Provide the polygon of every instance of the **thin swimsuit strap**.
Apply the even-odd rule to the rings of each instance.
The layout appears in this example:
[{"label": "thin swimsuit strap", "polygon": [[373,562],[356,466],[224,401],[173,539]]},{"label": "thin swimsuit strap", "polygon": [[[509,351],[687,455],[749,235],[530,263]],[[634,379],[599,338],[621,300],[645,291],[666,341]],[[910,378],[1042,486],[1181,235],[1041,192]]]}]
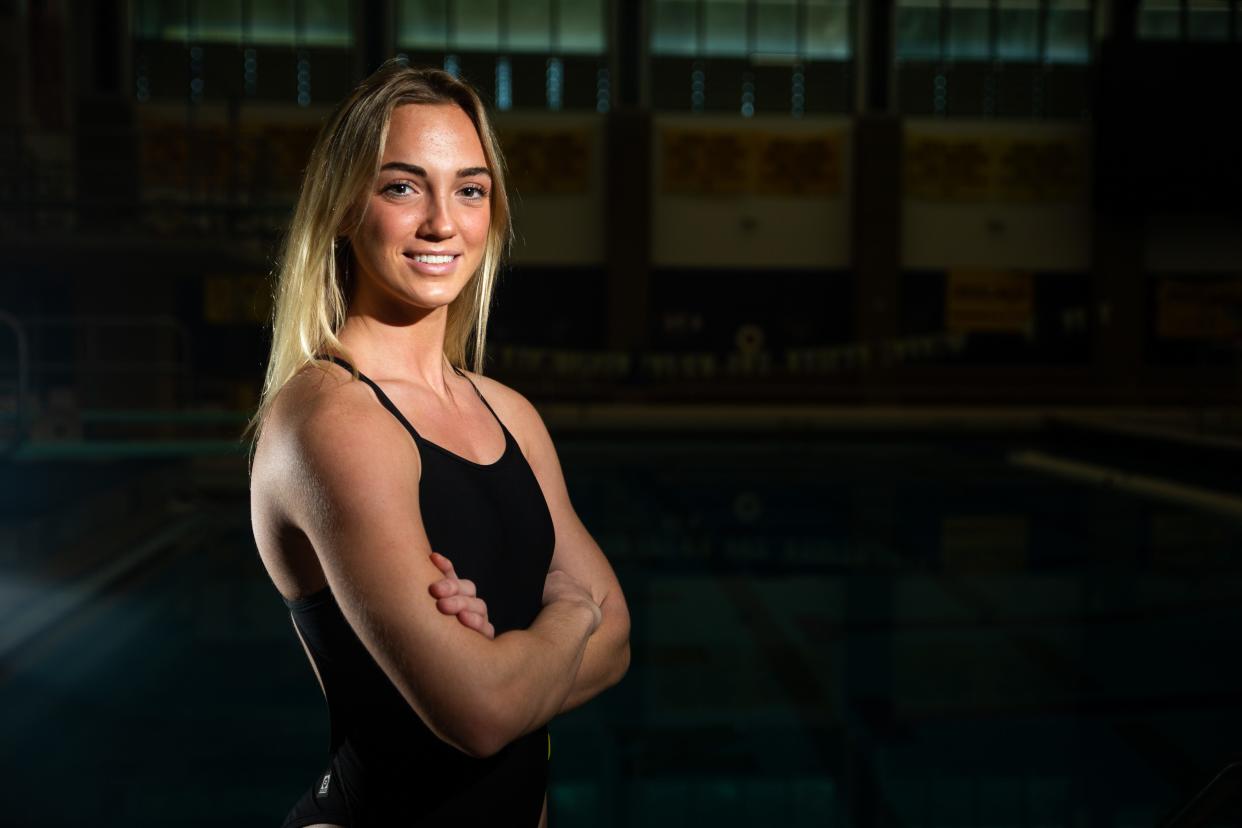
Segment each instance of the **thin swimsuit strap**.
[{"label": "thin swimsuit strap", "polygon": [[[414,435],[427,442],[414,428],[391,400],[375,382],[358,370],[358,377],[370,386],[376,394],[382,405],[386,408]],[[455,366],[450,365],[456,373],[467,381],[507,435],[507,429],[503,423],[474,383],[467,375]],[[331,360],[352,373],[356,370],[351,364],[338,356],[329,354],[317,356],[317,359]]]}]

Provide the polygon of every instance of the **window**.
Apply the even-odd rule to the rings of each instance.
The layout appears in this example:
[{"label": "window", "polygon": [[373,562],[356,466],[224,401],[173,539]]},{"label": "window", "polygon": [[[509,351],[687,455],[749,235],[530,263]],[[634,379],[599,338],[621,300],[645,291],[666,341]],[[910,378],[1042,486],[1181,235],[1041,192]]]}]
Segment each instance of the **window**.
[{"label": "window", "polygon": [[400,0],[398,17],[398,47],[415,50],[454,52],[574,54],[597,55],[605,53],[605,0]]},{"label": "window", "polygon": [[853,85],[851,80],[853,4],[850,0],[650,0],[649,50],[651,57],[651,99],[654,109],[732,112],[748,117],[764,112],[802,116],[809,112],[849,111]]},{"label": "window", "polygon": [[553,24],[552,7],[550,0],[524,0],[509,4],[508,15],[508,47],[514,51],[547,52],[553,49],[552,28]]},{"label": "window", "polygon": [[199,43],[231,43],[347,47],[352,41],[350,0],[209,0],[137,0],[133,6],[133,30],[135,36],[142,39]]},{"label": "window", "polygon": [[417,48],[440,49],[445,48],[449,45],[448,0],[406,0],[402,4],[399,18],[398,45],[407,48]]},{"label": "window", "polygon": [[895,56],[897,60],[980,62],[1000,61],[1063,64],[1086,64],[1091,56],[1091,0],[913,0],[898,0],[896,12],[896,41]]},{"label": "window", "polygon": [[1177,40],[1180,34],[1180,0],[1147,0],[1140,4],[1137,33],[1140,38],[1154,40]]},{"label": "window", "polygon": [[1193,0],[1189,3],[1188,16],[1188,38],[1192,40],[1227,41],[1230,37],[1230,5],[1228,0]]},{"label": "window", "polygon": [[850,19],[851,5],[849,0],[653,0],[651,11],[650,45],[652,54],[662,56],[726,57],[744,58],[798,58],[847,60],[851,57]]},{"label": "window", "polygon": [[945,55],[952,60],[987,60],[990,56],[990,40],[989,3],[985,0],[951,0],[948,9],[948,41]]},{"label": "window", "polygon": [[249,7],[250,17],[246,22],[251,36],[259,43],[278,44],[287,44],[292,43],[296,32],[297,15],[294,3],[289,0],[260,0]]},{"label": "window", "polygon": [[793,0],[754,0],[755,26],[752,54],[769,55],[797,55],[801,53],[799,33],[798,6]]},{"label": "window", "polygon": [[1230,16],[1239,12],[1232,9],[1229,0],[1143,0],[1139,7],[1137,34],[1140,39],[1154,40],[1228,41],[1230,37]]},{"label": "window", "polygon": [[941,10],[939,0],[906,0],[898,2],[896,10],[896,43],[895,54],[897,59],[926,60],[939,60],[941,56]]},{"label": "window", "polygon": [[998,14],[998,28],[997,57],[1003,61],[1037,62],[1039,55],[1039,0],[1002,0],[999,5]]},{"label": "window", "polygon": [[[704,4],[704,34],[703,53],[709,55],[730,56],[745,55],[749,53],[748,30],[748,10],[746,0],[717,0],[713,2],[709,1]],[[695,38],[690,41],[697,45]]]},{"label": "window", "polygon": [[458,0],[452,3],[449,18],[452,24],[449,32],[452,48],[468,51],[495,52],[501,50],[501,4],[499,0]]},{"label": "window", "polygon": [[[602,0],[561,0],[557,4],[557,16],[558,26],[555,31],[558,36],[558,43],[554,44],[560,52],[572,54],[602,54],[606,51],[605,22],[606,1]],[[527,0],[513,0],[514,3],[521,3]]]},{"label": "window", "polygon": [[1083,64],[1088,62],[1091,49],[1091,32],[1090,9],[1088,0],[1053,0],[1049,4],[1048,10],[1045,60],[1050,63]]},{"label": "window", "polygon": [[810,58],[841,60],[848,60],[851,55],[851,40],[850,36],[851,14],[850,4],[841,0],[819,0],[805,3],[805,25],[803,35],[803,53]]}]

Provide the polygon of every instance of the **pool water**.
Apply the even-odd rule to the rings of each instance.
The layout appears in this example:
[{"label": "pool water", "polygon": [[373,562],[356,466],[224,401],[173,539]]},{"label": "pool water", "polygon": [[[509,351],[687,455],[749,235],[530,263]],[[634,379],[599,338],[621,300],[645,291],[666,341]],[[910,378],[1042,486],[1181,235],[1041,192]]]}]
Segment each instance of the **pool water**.
[{"label": "pool water", "polygon": [[[1242,521],[1050,476],[1010,463],[1016,442],[980,437],[637,437],[557,439],[575,507],[616,568],[632,612],[632,667],[621,684],[552,723],[551,825],[588,826],[1152,826],[1183,804],[1238,752],[1242,730]],[[5,661],[0,684],[0,760],[9,791],[3,822],[17,826],[275,824],[317,776],[329,741],[326,707],[281,601],[262,570],[250,535],[244,458],[227,486],[218,482],[169,507],[168,521],[188,526],[176,543]],[[199,469],[187,463],[183,488],[193,493]]]}]

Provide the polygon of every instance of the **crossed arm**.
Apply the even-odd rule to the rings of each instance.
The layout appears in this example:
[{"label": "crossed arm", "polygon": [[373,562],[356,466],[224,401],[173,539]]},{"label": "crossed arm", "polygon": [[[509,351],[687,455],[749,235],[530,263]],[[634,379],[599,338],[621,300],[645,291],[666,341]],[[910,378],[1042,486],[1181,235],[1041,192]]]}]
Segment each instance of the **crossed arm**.
[{"label": "crossed arm", "polygon": [[[416,449],[399,425],[362,390],[346,386],[304,418],[291,447],[293,473],[281,489],[290,492],[289,512],[308,535],[344,616],[365,646],[409,704],[437,736],[473,756],[486,756],[614,684],[628,667],[628,611],[611,567],[572,511],[552,444],[538,415],[525,399],[510,390],[506,413],[546,496],[556,532],[556,545],[539,615],[528,629],[492,636],[483,613],[481,624],[437,604],[446,599],[478,596],[441,594],[444,580],[461,582],[436,564],[417,507],[420,466]],[[339,438],[339,423],[351,422],[351,438],[346,446]],[[408,445],[409,458],[393,458],[393,445]]]},{"label": "crossed arm", "polygon": [[[569,691],[557,712],[564,712],[579,706],[619,681],[628,669],[630,658],[629,638],[630,622],[627,604],[616,576],[603,553],[573,509],[556,452],[549,434],[536,410],[520,395],[492,381],[488,391],[504,396],[510,421],[520,431],[529,462],[543,492],[553,519],[556,541],[550,572],[560,572],[585,587],[601,612],[601,622],[588,639]],[[440,612],[455,616],[464,625],[491,639],[495,633],[487,619],[486,596],[478,596],[473,582],[457,577],[450,560],[434,551],[430,558],[445,577],[431,585],[430,591]]]}]

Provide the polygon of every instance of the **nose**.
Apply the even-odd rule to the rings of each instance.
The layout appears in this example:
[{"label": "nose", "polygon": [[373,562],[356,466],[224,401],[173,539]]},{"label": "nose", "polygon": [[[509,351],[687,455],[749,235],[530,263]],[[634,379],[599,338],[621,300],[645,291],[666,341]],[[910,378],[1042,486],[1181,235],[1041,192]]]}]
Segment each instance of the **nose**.
[{"label": "nose", "polygon": [[443,239],[452,237],[456,232],[449,196],[445,195],[432,198],[427,201],[427,211],[419,230],[419,235],[431,239]]}]

